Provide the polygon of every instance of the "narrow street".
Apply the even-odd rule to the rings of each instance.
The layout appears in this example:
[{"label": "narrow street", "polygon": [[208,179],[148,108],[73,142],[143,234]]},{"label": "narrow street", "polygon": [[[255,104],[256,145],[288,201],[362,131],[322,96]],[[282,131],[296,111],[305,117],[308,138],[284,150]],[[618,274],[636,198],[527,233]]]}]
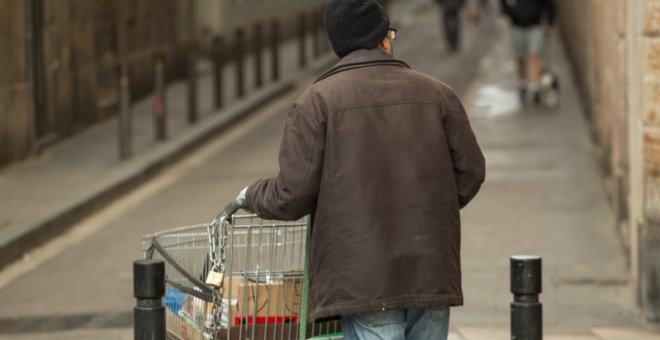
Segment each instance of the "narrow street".
[{"label": "narrow street", "polygon": [[[303,88],[299,87],[270,103],[230,130],[196,150],[184,159],[150,181],[82,222],[55,241],[27,256],[22,269],[26,274],[10,281],[1,279],[14,276],[6,271],[0,274],[0,297],[5,307],[0,308],[0,335],[55,332],[76,329],[128,328],[132,326],[132,309],[135,303],[132,293],[132,261],[141,258],[141,237],[159,231],[182,226],[208,222],[246,185],[259,178],[271,176],[277,173],[277,153],[283,120],[289,105]],[[453,86],[459,94],[464,93],[477,68],[480,58],[488,49],[490,40],[481,38],[495,36],[493,22],[477,26],[469,22],[464,25],[465,43],[461,52],[454,54],[448,51],[441,40],[438,9],[427,3],[418,6],[402,1],[394,3],[394,21],[400,25],[395,54],[418,70],[430,74]],[[300,81],[301,86],[310,83],[319,75],[310,73],[308,78]]]},{"label": "narrow street", "polygon": [[[509,326],[511,294],[509,290],[509,259],[511,255],[532,254],[543,256],[543,280],[544,328],[550,340],[656,340],[660,337],[648,335],[657,327],[644,321],[636,306],[625,251],[616,230],[602,175],[596,161],[578,89],[557,32],[553,32],[552,66],[562,80],[560,107],[553,109],[519,103],[514,65],[505,25],[495,15],[478,23],[463,21],[463,46],[458,53],[449,52],[441,38],[438,8],[430,1],[394,1],[391,10],[398,33],[394,55],[417,70],[431,75],[452,86],[462,99],[487,162],[487,180],[476,199],[462,213],[462,261],[465,306],[452,309],[450,340],[510,339]],[[275,175],[281,130],[288,107],[306,85],[314,81],[319,74],[308,71],[296,87],[265,105],[163,171],[45,245],[26,255],[23,260],[0,271],[0,340],[93,339],[132,339],[133,305],[132,261],[142,258],[142,237],[162,230],[209,222],[243,187],[258,179]]]}]

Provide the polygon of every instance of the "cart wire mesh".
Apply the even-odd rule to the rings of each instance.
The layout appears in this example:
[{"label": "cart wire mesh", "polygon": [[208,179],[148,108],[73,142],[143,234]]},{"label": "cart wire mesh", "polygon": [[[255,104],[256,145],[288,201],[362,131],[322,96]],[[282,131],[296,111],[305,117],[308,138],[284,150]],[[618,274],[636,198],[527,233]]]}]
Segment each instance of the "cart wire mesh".
[{"label": "cart wire mesh", "polygon": [[[167,339],[300,339],[300,328],[307,337],[336,334],[341,329],[338,321],[315,322],[299,328],[300,323],[312,318],[301,315],[307,310],[303,292],[303,279],[308,218],[292,221],[265,220],[253,215],[235,215],[223,221],[223,227],[213,232],[209,224],[197,225],[160,232],[143,238],[143,248],[145,259],[162,259],[165,263],[166,295],[165,293]],[[224,247],[224,273],[222,294],[206,284],[205,279],[218,255],[212,251],[211,241],[218,247]],[[214,328],[214,320],[219,320],[219,331]]]}]

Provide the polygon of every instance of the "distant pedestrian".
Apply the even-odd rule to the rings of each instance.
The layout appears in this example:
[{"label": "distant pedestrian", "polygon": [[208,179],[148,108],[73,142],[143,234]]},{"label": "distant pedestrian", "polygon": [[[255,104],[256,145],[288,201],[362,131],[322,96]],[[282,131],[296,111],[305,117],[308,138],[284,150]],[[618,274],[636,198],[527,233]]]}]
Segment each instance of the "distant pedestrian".
[{"label": "distant pedestrian", "polygon": [[540,55],[544,42],[544,35],[549,33],[554,20],[555,10],[554,0],[501,0],[501,9],[504,14],[509,17],[512,25],[510,37],[514,53],[517,59],[520,95],[523,100],[529,96],[536,103],[540,103],[540,81],[542,68]]},{"label": "distant pedestrian", "polygon": [[436,0],[440,7],[441,14],[442,32],[444,34],[447,45],[452,51],[457,51],[460,47],[461,15],[461,10],[465,4],[465,0]]},{"label": "distant pedestrian", "polygon": [[476,15],[477,23],[481,23],[482,18],[486,18],[489,16],[491,7],[490,4],[490,0],[473,0],[474,12],[475,10]]},{"label": "distant pedestrian", "polygon": [[393,45],[397,30],[390,27],[389,17],[376,0],[330,0],[325,13],[325,27],[333,49],[342,60],[306,89],[294,102],[285,121],[279,155],[280,173],[275,177],[260,180],[243,189],[237,199],[263,218],[291,220],[313,213],[310,265],[310,292],[311,310],[314,318],[341,317],[344,339],[392,339],[447,340],[450,306],[463,305],[460,262],[460,209],[466,206],[477,193],[485,176],[484,159],[462,104],[451,88],[430,76],[414,71],[404,62],[393,58]]}]

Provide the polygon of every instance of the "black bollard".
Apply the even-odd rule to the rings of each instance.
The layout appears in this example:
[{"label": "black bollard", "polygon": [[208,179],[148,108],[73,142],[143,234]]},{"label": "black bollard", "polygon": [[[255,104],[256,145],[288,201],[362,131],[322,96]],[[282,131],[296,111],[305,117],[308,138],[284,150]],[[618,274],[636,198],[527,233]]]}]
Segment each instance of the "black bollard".
[{"label": "black bollard", "polygon": [[234,35],[234,55],[236,66],[236,97],[241,98],[245,95],[244,73],[244,56],[245,52],[244,49],[245,45],[244,41],[245,35],[243,30],[239,28],[235,30]]},{"label": "black bollard", "polygon": [[196,123],[198,119],[197,104],[198,81],[197,66],[197,57],[196,44],[193,40],[189,41],[187,56],[187,99],[188,109],[187,114],[188,122],[192,124]]},{"label": "black bollard", "polygon": [[272,73],[271,77],[272,81],[276,81],[280,78],[279,65],[279,47],[278,49],[279,41],[279,24],[275,19],[271,24],[271,71]]},{"label": "black bollard", "polygon": [[122,62],[119,67],[119,114],[118,118],[119,152],[120,159],[123,160],[130,158],[132,155],[132,120],[130,104],[130,90],[128,65],[126,62]]},{"label": "black bollard", "polygon": [[157,55],[154,59],[154,98],[153,102],[154,124],[156,141],[162,141],[167,139],[167,128],[166,130],[167,118],[166,93],[165,88],[165,70],[164,55]]},{"label": "black bollard", "polygon": [[298,20],[298,30],[299,48],[298,50],[299,54],[298,58],[299,64],[298,62],[300,68],[305,68],[307,64],[307,45],[306,18],[304,14],[300,14]]},{"label": "black bollard", "polygon": [[313,49],[313,58],[316,59],[321,55],[321,40],[322,16],[319,16],[319,12],[312,12],[312,31],[313,43],[312,41]]},{"label": "black bollard", "polygon": [[542,264],[540,256],[514,256],[510,258],[511,291],[514,295],[514,300],[511,304],[511,340],[541,340],[543,335],[542,326],[542,305],[539,300],[539,295],[542,290]]},{"label": "black bollard", "polygon": [[254,55],[255,77],[255,85],[258,89],[263,85],[263,81],[262,52],[262,43],[263,27],[261,23],[256,23],[254,30]]},{"label": "black bollard", "polygon": [[164,262],[155,260],[139,260],[134,262],[133,266],[134,288],[134,296],[137,300],[137,305],[134,309],[134,340],[164,340],[166,335],[165,320],[165,308],[162,303],[162,299],[165,293],[165,282],[164,284],[165,273]]},{"label": "black bollard", "polygon": [[218,36],[213,39],[213,58],[214,70],[213,74],[214,94],[214,104],[216,109],[221,109],[224,103],[223,100],[223,77],[224,55],[225,46],[224,39],[220,36]]},{"label": "black bollard", "polygon": [[191,0],[187,0],[187,7],[187,39],[187,91],[188,107],[187,118],[189,123],[192,124],[196,123],[198,119],[198,105],[197,101],[198,87],[198,76],[197,71],[198,53],[197,28],[196,30],[197,20],[197,1]]}]

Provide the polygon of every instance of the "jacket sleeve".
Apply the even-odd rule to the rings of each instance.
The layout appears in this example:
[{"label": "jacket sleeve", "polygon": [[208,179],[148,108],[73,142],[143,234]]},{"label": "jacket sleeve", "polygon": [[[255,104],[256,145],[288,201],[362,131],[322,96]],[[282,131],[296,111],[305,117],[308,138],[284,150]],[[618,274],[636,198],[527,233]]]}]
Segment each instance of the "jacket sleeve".
[{"label": "jacket sleeve", "polygon": [[324,135],[320,121],[313,113],[294,103],[287,116],[284,126],[283,135],[279,152],[279,174],[275,177],[260,180],[249,186],[246,197],[251,209],[262,218],[282,220],[294,220],[312,212],[315,207],[320,185],[324,154]]},{"label": "jacket sleeve", "polygon": [[460,208],[465,207],[472,199],[476,195],[485,179],[485,160],[469,122],[467,115],[463,106],[453,91],[448,91],[447,100],[447,110],[444,117],[444,128],[452,160],[458,195],[458,200]]}]

